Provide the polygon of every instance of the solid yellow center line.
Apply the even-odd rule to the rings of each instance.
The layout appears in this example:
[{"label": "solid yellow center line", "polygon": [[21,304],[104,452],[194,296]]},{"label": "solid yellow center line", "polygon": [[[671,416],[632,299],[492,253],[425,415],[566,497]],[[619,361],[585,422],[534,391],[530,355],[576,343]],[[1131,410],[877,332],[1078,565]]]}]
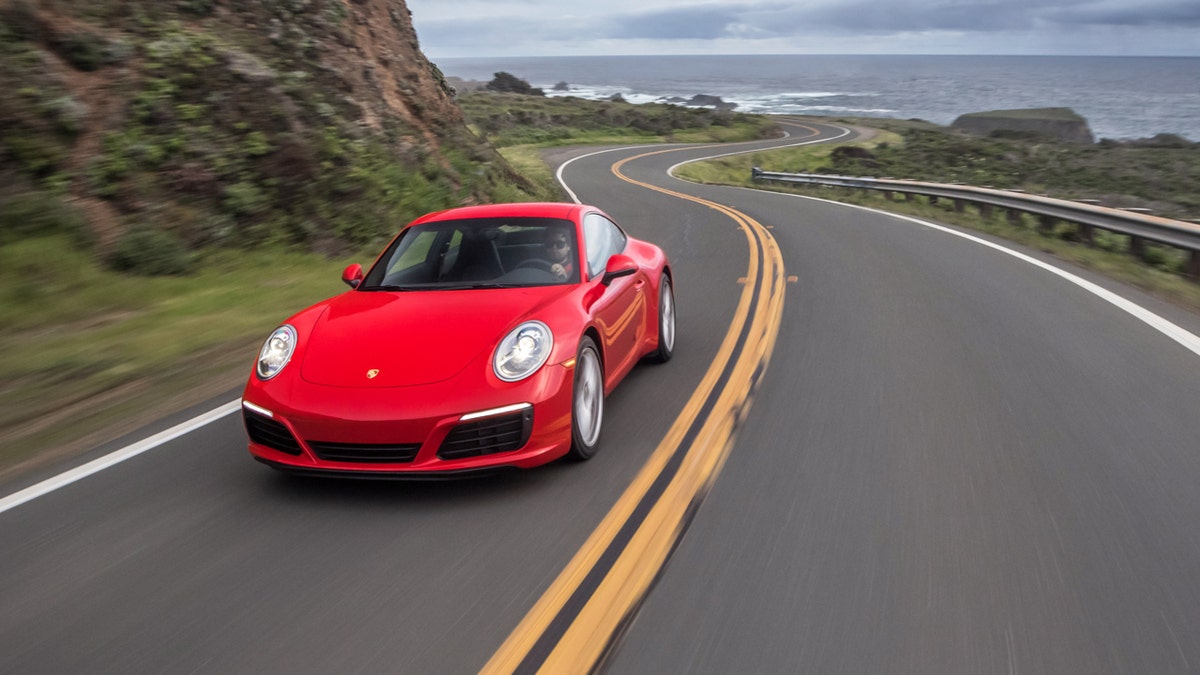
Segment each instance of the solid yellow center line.
[{"label": "solid yellow center line", "polygon": [[670,149],[631,157],[614,165],[612,171],[622,180],[712,208],[735,220],[745,234],[750,252],[746,277],[732,321],[712,363],[694,394],[641,471],[580,549],[481,672],[589,672],[601,662],[657,578],[695,508],[711,486],[731,450],[736,427],[746,413],[754,387],[761,378],[774,347],[783,308],[785,278],[782,258],[769,232],[755,220],[726,206],[631,179],[620,171],[628,161],[677,149]]}]

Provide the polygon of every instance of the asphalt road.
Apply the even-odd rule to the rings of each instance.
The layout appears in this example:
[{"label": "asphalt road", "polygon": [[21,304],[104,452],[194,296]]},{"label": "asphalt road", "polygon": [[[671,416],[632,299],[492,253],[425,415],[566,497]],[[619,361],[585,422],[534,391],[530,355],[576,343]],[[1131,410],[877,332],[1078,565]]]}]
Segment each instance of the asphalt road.
[{"label": "asphalt road", "polygon": [[[1180,673],[1200,671],[1200,357],[1114,305],[1034,265],[958,236],[898,218],[796,197],[688,185],[665,176],[668,165],[716,151],[691,149],[631,161],[626,175],[737,208],[770,228],[790,276],[778,342],[723,470],[605,666],[612,673]],[[713,209],[624,183],[608,169],[614,161],[646,150],[618,150],[576,160],[563,173],[581,200],[604,207],[635,235],[661,243],[676,265],[679,337],[676,358],[665,366],[639,366],[608,401],[602,450],[594,460],[472,482],[417,484],[296,480],[272,472],[248,458],[238,416],[230,415],[191,434],[0,515],[0,673],[341,672],[469,673],[484,665],[632,481],[700,381],[732,319],[746,270],[746,238],[733,221]],[[1101,279],[1088,277],[1199,335],[1200,319]],[[8,495],[38,476],[0,490]]]}]

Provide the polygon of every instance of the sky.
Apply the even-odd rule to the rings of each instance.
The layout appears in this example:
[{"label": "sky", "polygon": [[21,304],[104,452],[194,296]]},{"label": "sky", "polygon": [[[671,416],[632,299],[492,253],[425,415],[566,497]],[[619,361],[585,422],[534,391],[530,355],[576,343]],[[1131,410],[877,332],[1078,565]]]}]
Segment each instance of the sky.
[{"label": "sky", "polygon": [[407,0],[423,52],[432,59],[460,57],[649,54],[983,54],[1200,56],[1200,0],[592,0]]}]

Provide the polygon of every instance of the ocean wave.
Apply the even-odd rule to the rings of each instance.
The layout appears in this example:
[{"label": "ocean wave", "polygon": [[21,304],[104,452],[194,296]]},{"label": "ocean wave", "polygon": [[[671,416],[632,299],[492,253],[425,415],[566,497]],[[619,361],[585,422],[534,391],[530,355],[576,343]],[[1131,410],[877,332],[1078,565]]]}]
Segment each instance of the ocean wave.
[{"label": "ocean wave", "polygon": [[[828,113],[874,115],[881,116],[898,113],[895,109],[879,107],[869,107],[807,103],[803,101],[839,98],[858,99],[876,97],[877,93],[855,93],[828,91],[810,91],[806,92],[786,92],[775,94],[757,94],[741,97],[734,94],[722,97],[725,101],[737,104],[736,111],[749,113],[776,114]],[[548,97],[574,97],[592,100],[607,100],[618,95],[627,102],[636,104],[661,103],[673,96],[639,93],[627,88],[580,85],[571,84],[568,90],[554,90],[552,85],[534,85],[543,89]]]},{"label": "ocean wave", "polygon": [[751,97],[755,99],[770,100],[802,99],[811,98],[854,97],[854,98],[865,97],[875,97],[881,95],[876,92],[857,93],[845,92],[817,91],[810,92],[787,92],[775,94],[756,94]]}]

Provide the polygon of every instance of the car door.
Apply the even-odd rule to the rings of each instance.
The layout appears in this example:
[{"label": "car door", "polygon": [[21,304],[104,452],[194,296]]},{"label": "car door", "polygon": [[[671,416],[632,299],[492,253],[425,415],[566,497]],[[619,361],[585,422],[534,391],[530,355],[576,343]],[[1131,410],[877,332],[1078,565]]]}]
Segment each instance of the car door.
[{"label": "car door", "polygon": [[[613,279],[608,287],[602,289],[602,293],[592,309],[601,334],[606,366],[606,389],[617,381],[636,363],[636,347],[643,342],[645,325],[647,277],[640,269],[636,274]],[[585,216],[583,225],[588,278],[590,283],[600,286],[603,278],[607,262],[612,255],[623,252],[628,239],[615,223],[598,213],[590,213]]]}]

